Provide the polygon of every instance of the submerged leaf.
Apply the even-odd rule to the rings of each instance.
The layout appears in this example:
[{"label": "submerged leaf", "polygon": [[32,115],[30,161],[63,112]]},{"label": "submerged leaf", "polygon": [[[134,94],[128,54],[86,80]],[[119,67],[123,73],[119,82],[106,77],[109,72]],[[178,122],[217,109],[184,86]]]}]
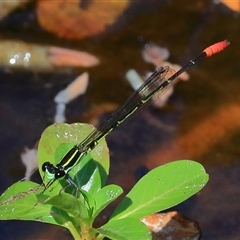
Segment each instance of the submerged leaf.
[{"label": "submerged leaf", "polygon": [[[61,37],[64,37],[70,39],[79,39],[93,35],[95,35],[103,31],[115,21],[127,7],[129,2],[128,0],[114,1],[116,0],[100,1],[95,0],[93,1],[82,1],[62,0],[54,1],[39,0],[37,3],[37,13],[39,24],[46,30],[56,34]],[[86,4],[87,2],[87,6],[83,6]]]}]

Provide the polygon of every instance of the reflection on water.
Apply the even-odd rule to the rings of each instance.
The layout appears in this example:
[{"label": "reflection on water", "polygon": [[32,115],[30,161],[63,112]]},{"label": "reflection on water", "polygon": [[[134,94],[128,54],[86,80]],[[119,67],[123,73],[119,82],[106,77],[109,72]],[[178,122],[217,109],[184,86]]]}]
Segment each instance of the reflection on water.
[{"label": "reflection on water", "polygon": [[[137,169],[151,168],[171,160],[187,158],[197,160],[205,166],[210,175],[210,181],[203,191],[178,207],[185,216],[190,217],[199,222],[203,232],[203,239],[237,239],[240,233],[239,223],[239,205],[237,201],[239,193],[239,147],[240,143],[239,110],[239,61],[240,55],[237,49],[240,44],[240,40],[237,34],[240,29],[240,17],[222,5],[215,5],[210,1],[186,1],[161,1],[161,4],[149,3],[144,8],[144,3],[129,9],[120,24],[104,35],[79,41],[71,41],[60,39],[41,30],[34,20],[30,21],[27,28],[17,23],[19,19],[28,22],[29,14],[34,15],[33,5],[30,5],[26,16],[21,12],[6,19],[0,25],[1,34],[4,38],[13,37],[39,43],[45,43],[80,49],[92,53],[100,59],[101,64],[89,70],[90,84],[86,95],[69,104],[66,114],[69,122],[81,121],[84,112],[90,118],[83,121],[91,121],[92,115],[87,114],[93,107],[96,109],[94,119],[99,118],[98,114],[103,112],[97,108],[105,103],[119,105],[132,91],[124,78],[126,71],[133,68],[142,73],[153,70],[152,66],[145,63],[141,57],[142,46],[137,39],[140,35],[147,40],[168,48],[171,54],[169,61],[182,64],[210,44],[226,39],[231,41],[230,47],[224,52],[204,61],[189,71],[190,81],[182,83],[178,86],[168,105],[164,110],[158,111],[150,108],[142,112],[108,136],[108,140],[112,162],[112,173],[109,181],[122,185],[127,191],[134,183]],[[54,114],[53,98],[59,90],[63,88],[82,71],[81,69],[62,73],[49,73],[15,72],[10,69],[1,69],[0,96],[1,122],[0,133],[1,170],[0,175],[2,193],[9,185],[22,178],[24,169],[19,160],[19,156],[25,145],[32,147],[46,126],[52,122]],[[12,229],[16,229],[19,239],[31,239],[35,230],[40,239],[50,235],[52,239],[67,238],[68,234],[65,230],[36,223],[12,222],[0,222],[0,232],[4,239],[13,239]],[[32,229],[29,235],[29,225]]]}]

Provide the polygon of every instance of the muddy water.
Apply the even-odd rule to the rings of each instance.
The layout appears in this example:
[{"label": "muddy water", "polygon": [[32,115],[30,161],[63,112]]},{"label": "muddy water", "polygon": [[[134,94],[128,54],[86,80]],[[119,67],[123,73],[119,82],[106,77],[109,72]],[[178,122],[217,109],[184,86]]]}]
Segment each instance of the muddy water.
[{"label": "muddy water", "polygon": [[[223,52],[205,61],[188,71],[191,77],[190,81],[179,84],[168,105],[161,111],[149,107],[107,136],[111,157],[111,171],[109,182],[118,184],[128,191],[137,179],[145,170],[178,159],[193,159],[203,164],[210,175],[210,180],[206,187],[198,194],[174,209],[179,210],[182,214],[199,222],[204,239],[238,239],[240,233],[239,222],[240,210],[238,201],[240,193],[239,189],[240,183],[239,173],[240,163],[240,104],[239,91],[240,87],[239,74],[240,53],[238,49],[240,42],[238,34],[240,30],[240,19],[238,14],[232,12],[222,5],[215,5],[210,1],[164,1],[160,3],[140,4],[127,12],[119,24],[109,32],[100,36],[80,41],[61,40],[43,31],[31,21],[27,30],[20,25],[11,23],[10,17],[0,25],[1,35],[6,38],[11,37],[33,41],[73,47],[91,52],[100,58],[102,63],[97,67],[90,69],[90,84],[86,95],[69,104],[67,112],[68,122],[85,121],[95,123],[106,116],[109,105],[114,107],[121,104],[132,91],[124,77],[127,70],[133,68],[142,73],[155,68],[141,59],[142,44],[137,40],[140,35],[146,40],[168,48],[171,53],[170,62],[182,64],[212,43],[226,39],[231,41],[230,47]],[[32,147],[46,126],[52,122],[54,107],[52,100],[58,90],[74,79],[80,70],[62,73],[49,73],[15,72],[11,70],[2,69],[0,87],[1,91],[0,100],[1,117],[0,124],[0,144],[1,160],[0,179],[2,192],[11,184],[22,178],[25,169],[19,160],[19,155],[25,146]],[[44,239],[71,238],[66,231],[59,228],[31,222],[8,221],[0,223],[0,232],[4,239],[13,239],[18,231],[18,239]],[[36,40],[34,33],[39,32],[39,36]],[[34,15],[34,10],[30,8],[30,12]],[[28,17],[23,21],[29,21]]]}]

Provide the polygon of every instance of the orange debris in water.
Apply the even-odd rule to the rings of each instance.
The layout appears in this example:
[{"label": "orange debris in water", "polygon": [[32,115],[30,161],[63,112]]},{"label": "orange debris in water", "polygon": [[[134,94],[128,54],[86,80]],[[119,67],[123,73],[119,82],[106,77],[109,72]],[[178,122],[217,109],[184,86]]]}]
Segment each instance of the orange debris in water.
[{"label": "orange debris in water", "polygon": [[221,2],[234,11],[240,12],[240,0],[221,0]]},{"label": "orange debris in water", "polygon": [[80,6],[83,5],[83,1],[61,0],[56,1],[46,0],[38,0],[37,5],[37,12],[39,24],[46,30],[55,34],[61,37],[72,39],[81,39],[88,36],[95,35],[103,31],[110,25],[114,23],[115,21],[127,7],[129,2],[128,0],[114,1],[116,0],[101,1],[95,0],[91,1],[87,6]]},{"label": "orange debris in water", "polygon": [[150,169],[158,165],[159,165],[159,159],[164,159],[163,163],[171,161],[175,159],[179,159],[179,155],[180,156],[184,155],[186,159],[193,159],[203,155],[204,154],[219,141],[224,138],[230,137],[234,133],[235,129],[239,128],[240,124],[240,106],[237,102],[223,107],[219,109],[207,118],[203,120],[198,124],[196,125],[185,134],[180,136],[173,141],[168,147],[164,146],[163,149],[159,148],[148,156],[149,160],[147,164]]},{"label": "orange debris in water", "polygon": [[50,63],[54,66],[59,66],[82,67],[89,67],[97,65],[100,62],[98,58],[86,52],[85,52],[57,47],[52,46],[48,48],[48,52],[47,52],[49,59]]},{"label": "orange debris in water", "polygon": [[161,213],[157,213],[143,218],[143,219],[140,220],[147,226],[154,236],[153,239],[190,239],[188,240],[195,239],[199,239],[200,235],[200,229],[197,222],[194,221],[185,217],[177,212],[173,211],[174,212]]}]

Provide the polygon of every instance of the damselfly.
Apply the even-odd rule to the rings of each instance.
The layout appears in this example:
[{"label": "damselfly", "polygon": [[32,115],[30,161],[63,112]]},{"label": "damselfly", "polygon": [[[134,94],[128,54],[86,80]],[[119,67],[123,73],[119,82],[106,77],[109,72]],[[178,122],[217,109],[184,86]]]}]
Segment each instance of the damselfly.
[{"label": "damselfly", "polygon": [[167,79],[166,75],[169,71],[170,67],[160,67],[154,71],[150,77],[128,98],[125,102],[102,123],[86,137],[83,141],[76,145],[67,152],[56,166],[49,162],[45,162],[42,166],[42,170],[45,172],[46,176],[49,181],[45,186],[45,190],[51,186],[57,179],[65,178],[68,183],[77,187],[73,180],[69,176],[69,171],[81,161],[100,141],[114,129],[122,123],[134,113],[142,106],[146,104],[157,92],[159,96],[164,93],[172,83],[176,77],[177,77],[187,69],[197,63],[201,60],[225,49],[230,43],[230,42],[226,40],[217,43],[207,48],[196,57],[191,60],[186,64],[178,71],[168,78]]}]

